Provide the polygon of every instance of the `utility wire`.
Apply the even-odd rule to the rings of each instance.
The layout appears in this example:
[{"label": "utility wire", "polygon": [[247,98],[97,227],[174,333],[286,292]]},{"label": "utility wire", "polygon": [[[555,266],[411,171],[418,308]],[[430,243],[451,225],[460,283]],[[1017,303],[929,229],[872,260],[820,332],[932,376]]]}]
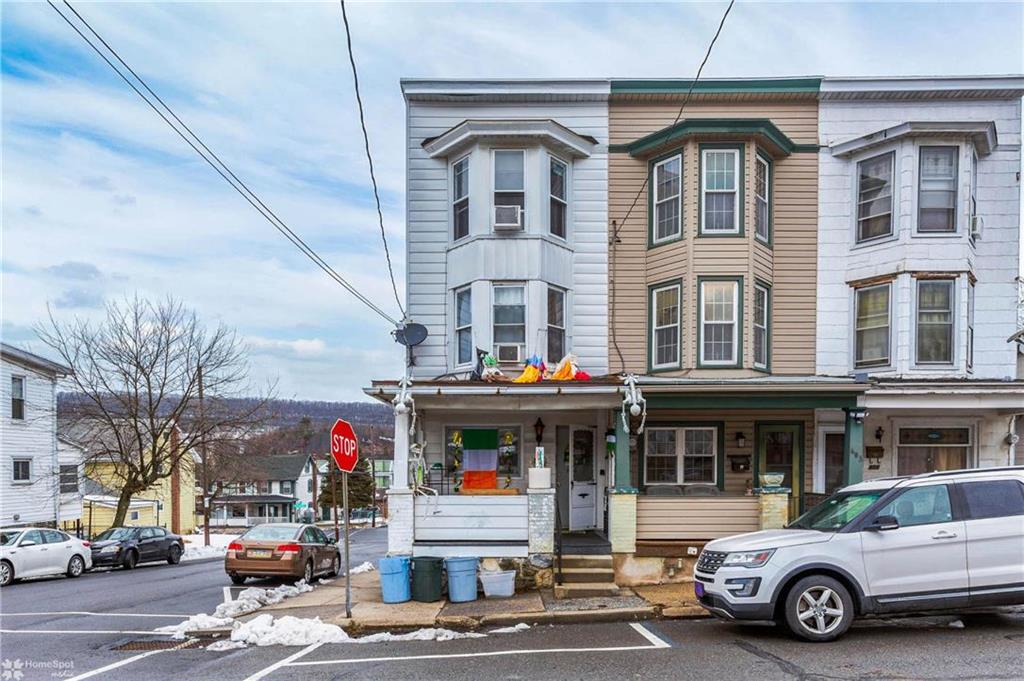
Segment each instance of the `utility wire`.
[{"label": "utility wire", "polygon": [[[708,46],[694,78],[691,82],[686,94],[676,115],[671,127],[679,122],[688,103],[716,42],[723,29],[726,20],[736,0],[730,0],[721,18],[716,31]],[[641,197],[647,188],[650,179],[648,174],[635,195],[630,206],[622,220],[613,220],[613,233],[609,243],[612,261],[612,275],[614,278],[614,249],[619,240],[619,232],[626,223]],[[614,296],[615,286],[610,286],[610,325],[613,345],[618,357],[621,371],[625,370],[624,358],[615,336],[614,313]]]},{"label": "utility wire", "polygon": [[348,56],[352,70],[354,89],[357,102],[361,127],[364,140],[365,152],[368,163],[378,217],[380,231],[395,299],[400,311],[405,315],[398,291],[386,236],[379,192],[374,170],[374,166],[370,148],[370,144],[365,120],[363,103],[361,97],[357,67],[354,57],[352,38],[344,0],[340,0],[341,11],[346,35]]},{"label": "utility wire", "polygon": [[[282,220],[241,180],[229,168],[173,111],[75,9],[67,0],[63,2],[81,22],[160,104],[167,111],[166,116],[108,57],[52,0],[46,1],[62,18],[107,64],[133,90],[209,165],[237,192],[287,239],[309,258],[322,270],[365,305],[396,327],[401,327],[400,323],[385,312],[340,275]],[[191,135],[191,139],[169,119],[168,115]]]}]

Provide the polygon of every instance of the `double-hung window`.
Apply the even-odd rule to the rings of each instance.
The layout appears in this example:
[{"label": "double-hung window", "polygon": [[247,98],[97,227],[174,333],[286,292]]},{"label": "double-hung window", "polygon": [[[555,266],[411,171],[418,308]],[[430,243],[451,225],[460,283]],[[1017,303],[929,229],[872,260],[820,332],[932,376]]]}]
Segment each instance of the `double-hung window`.
[{"label": "double-hung window", "polygon": [[553,367],[565,356],[566,348],[565,299],[567,293],[562,289],[555,287],[548,287],[547,294],[547,363]]},{"label": "double-hung window", "polygon": [[11,418],[17,420],[25,420],[25,390],[26,380],[24,376],[12,376],[11,381]]},{"label": "double-hung window", "polygon": [[521,228],[524,224],[522,213],[525,209],[525,152],[521,150],[496,150],[493,154],[493,162],[494,174],[493,182],[494,190],[493,203],[495,207],[495,224],[518,224]]},{"label": "double-hung window", "polygon": [[78,466],[73,464],[68,465],[59,465],[59,490],[61,494],[78,492],[79,486]]},{"label": "double-hung window", "polygon": [[666,484],[716,484],[718,445],[717,428],[701,426],[676,428],[662,427],[648,427],[645,432],[646,437],[644,463],[645,484],[651,485]]},{"label": "double-hung window", "polygon": [[895,152],[889,152],[858,162],[858,177],[857,200],[858,204],[856,238],[857,243],[893,235],[893,183]]},{"label": "double-hung window", "polygon": [[756,238],[766,243],[770,243],[770,227],[771,175],[772,167],[770,162],[760,154],[756,156],[755,171],[755,234]]},{"label": "double-hung window", "polygon": [[862,368],[888,365],[890,360],[890,283],[880,284],[855,290],[855,368]]},{"label": "double-hung window", "polygon": [[922,364],[951,364],[953,360],[953,326],[954,280],[919,280],[917,287],[917,363]]},{"label": "double-hung window", "polygon": [[741,172],[740,150],[736,149],[703,149],[702,153],[701,202],[701,232],[707,234],[738,234],[740,230],[740,211],[739,192]]},{"label": "double-hung window", "polygon": [[755,284],[754,291],[754,316],[753,320],[754,346],[754,356],[753,360],[755,368],[767,369],[769,362],[769,349],[770,291],[768,287],[761,284]]},{"label": "double-hung window", "polygon": [[452,187],[453,241],[468,236],[470,227],[469,218],[469,158],[465,157],[453,164],[452,171]]},{"label": "double-hung window", "polygon": [[973,370],[974,332],[975,308],[975,289],[974,284],[968,283],[967,338],[966,366],[968,370]]},{"label": "double-hung window", "polygon": [[522,362],[525,350],[526,328],[526,314],[525,287],[521,285],[503,285],[494,285],[493,292],[493,332],[494,354],[499,362]]},{"label": "double-hung window", "polygon": [[680,306],[681,288],[678,283],[653,289],[651,296],[652,316],[652,335],[650,347],[652,369],[672,368],[680,366]]},{"label": "double-hung window", "polygon": [[455,291],[455,319],[456,365],[463,365],[472,363],[474,353],[472,327],[472,295],[471,288],[467,287]]},{"label": "double-hung window", "polygon": [[27,483],[31,482],[32,476],[32,458],[13,458],[12,481],[15,483]]},{"label": "double-hung window", "polygon": [[969,219],[967,229],[973,244],[977,230],[975,223],[977,214],[978,165],[978,160],[976,152],[972,151],[970,174],[971,172],[969,207]]},{"label": "double-hung window", "polygon": [[917,231],[921,233],[950,233],[956,231],[958,146],[925,146],[920,148],[919,174],[918,213]]},{"label": "double-hung window", "polygon": [[738,302],[739,285],[737,281],[701,281],[700,286],[701,297],[700,314],[700,364],[705,365],[738,365],[738,331],[739,327]]},{"label": "double-hung window", "polygon": [[654,164],[653,179],[655,200],[654,201],[654,220],[652,240],[655,244],[675,239],[681,236],[682,204],[682,155],[676,155]]},{"label": "double-hung window", "polygon": [[565,239],[567,235],[567,186],[568,168],[567,164],[553,156],[550,160],[549,181],[549,230],[552,235]]}]

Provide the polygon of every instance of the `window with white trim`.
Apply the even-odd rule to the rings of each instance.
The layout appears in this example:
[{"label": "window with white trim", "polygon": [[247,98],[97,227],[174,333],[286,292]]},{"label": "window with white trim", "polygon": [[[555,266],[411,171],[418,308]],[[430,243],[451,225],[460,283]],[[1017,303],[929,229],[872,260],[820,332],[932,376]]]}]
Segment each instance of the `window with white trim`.
[{"label": "window with white trim", "polygon": [[973,449],[972,429],[968,427],[943,427],[937,428],[901,427],[898,431],[897,462],[896,475],[914,475],[936,471],[960,470],[971,466]]},{"label": "window with white trim", "polygon": [[754,356],[753,360],[755,368],[767,369],[769,360],[769,330],[770,308],[770,290],[765,285],[755,284],[754,291],[754,316],[753,320],[754,346]]},{"label": "window with white trim", "polygon": [[954,280],[940,280],[924,279],[917,282],[917,299],[916,358],[918,364],[951,364],[953,360],[953,326]]},{"label": "window with white trim", "polygon": [[647,485],[671,484],[716,484],[718,447],[717,428],[704,426],[674,428],[664,427],[650,427],[645,430],[644,478]]},{"label": "window with white trim", "polygon": [[889,236],[893,234],[893,183],[895,156],[894,151],[863,160],[858,163],[857,214],[856,241],[859,243]]},{"label": "window with white trim", "polygon": [[739,220],[738,189],[740,185],[740,152],[736,149],[703,149],[702,153],[701,204],[701,233],[724,234],[739,233]]},{"label": "window with white trim", "polygon": [[968,300],[967,323],[967,341],[966,366],[968,370],[973,370],[974,332],[975,310],[975,287],[973,283],[968,283]]},{"label": "window with white trim", "polygon": [[949,233],[956,232],[957,187],[958,157],[959,148],[955,146],[921,146],[919,152],[918,221],[917,231],[921,233]]},{"label": "window with white trim", "polygon": [[452,191],[453,241],[468,236],[470,228],[469,215],[469,184],[470,178],[469,157],[467,156],[455,162],[452,167]]},{"label": "window with white trim", "polygon": [[735,365],[738,361],[738,281],[702,281],[700,285],[701,291],[700,322],[701,336],[700,359],[702,365]]},{"label": "window with white trim", "polygon": [[969,206],[969,214],[967,230],[970,236],[971,242],[974,243],[976,230],[975,229],[975,219],[978,214],[977,209],[978,171],[978,159],[976,151],[972,149],[970,174],[971,172]]},{"label": "window with white trim", "polygon": [[472,290],[468,286],[455,291],[455,325],[454,332],[455,336],[456,354],[455,360],[457,365],[472,364],[474,357],[474,349],[472,329]]},{"label": "window with white trim", "polygon": [[12,479],[14,483],[27,483],[31,482],[32,476],[32,458],[16,458],[12,459]]},{"label": "window with white trim", "polygon": [[565,302],[566,294],[565,290],[549,285],[547,292],[547,363],[553,367],[566,355],[566,318]]},{"label": "window with white trim", "polygon": [[652,316],[651,367],[655,369],[680,366],[680,306],[681,288],[678,283],[654,289],[651,294]]},{"label": "window with white trim", "polygon": [[655,190],[654,213],[654,222],[652,238],[653,243],[659,243],[681,237],[682,205],[682,155],[676,155],[654,164],[654,186]]},{"label": "window with white trim", "polygon": [[72,493],[78,492],[79,488],[79,483],[78,466],[73,464],[67,465],[59,465],[59,490],[61,494]]},{"label": "window with white trim", "polygon": [[890,360],[890,303],[891,287],[889,283],[855,289],[855,368],[864,368],[888,365]]},{"label": "window with white trim", "polygon": [[567,190],[568,164],[556,158],[550,157],[549,180],[549,230],[551,234],[563,239],[567,237]]},{"label": "window with white trim", "polygon": [[26,380],[24,376],[11,376],[11,418],[15,420],[25,420],[25,392]]},{"label": "window with white trim", "polygon": [[526,325],[526,309],[525,286],[521,284],[513,285],[502,284],[493,286],[493,333],[494,355],[499,362],[517,363],[523,361],[525,353]]},{"label": "window with white trim", "polygon": [[771,181],[771,165],[769,161],[759,154],[756,156],[755,171],[755,237],[767,244],[770,240],[770,203]]},{"label": "window with white trim", "polygon": [[[493,154],[493,181],[494,191],[493,202],[495,207],[504,206],[518,206],[521,214],[525,209],[525,150],[495,150]],[[520,226],[525,222],[520,214]]]}]

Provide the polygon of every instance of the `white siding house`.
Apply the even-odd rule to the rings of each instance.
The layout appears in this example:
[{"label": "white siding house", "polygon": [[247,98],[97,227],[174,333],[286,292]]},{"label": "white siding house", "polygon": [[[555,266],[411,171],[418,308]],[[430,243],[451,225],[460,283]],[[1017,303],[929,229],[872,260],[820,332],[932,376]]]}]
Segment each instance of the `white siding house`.
[{"label": "white siding house", "polygon": [[61,517],[62,497],[59,492],[59,467],[56,410],[56,384],[58,379],[69,374],[71,369],[6,344],[0,344],[0,388],[2,392],[0,450],[0,525],[56,524]]},{"label": "white siding house", "polygon": [[[1017,347],[1007,339],[1016,331],[1016,278],[1020,271],[1021,111],[1024,77],[982,77],[978,78],[823,79],[819,111],[819,224],[817,341],[817,372],[824,375],[867,374],[878,382],[866,395],[866,477],[914,473],[932,469],[1013,464],[1012,415],[1024,411],[1024,384],[1016,381]],[[830,423],[838,423],[841,415],[820,411],[815,457],[824,465]]]}]

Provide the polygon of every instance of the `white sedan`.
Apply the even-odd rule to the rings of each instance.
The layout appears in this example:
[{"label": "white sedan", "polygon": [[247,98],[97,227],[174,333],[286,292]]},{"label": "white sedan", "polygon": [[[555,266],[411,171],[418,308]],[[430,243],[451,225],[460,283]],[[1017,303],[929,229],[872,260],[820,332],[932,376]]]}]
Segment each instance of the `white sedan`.
[{"label": "white sedan", "polygon": [[89,543],[55,529],[26,527],[0,530],[0,586],[7,586],[17,579],[42,576],[64,574],[73,579],[92,567],[92,557]]}]

